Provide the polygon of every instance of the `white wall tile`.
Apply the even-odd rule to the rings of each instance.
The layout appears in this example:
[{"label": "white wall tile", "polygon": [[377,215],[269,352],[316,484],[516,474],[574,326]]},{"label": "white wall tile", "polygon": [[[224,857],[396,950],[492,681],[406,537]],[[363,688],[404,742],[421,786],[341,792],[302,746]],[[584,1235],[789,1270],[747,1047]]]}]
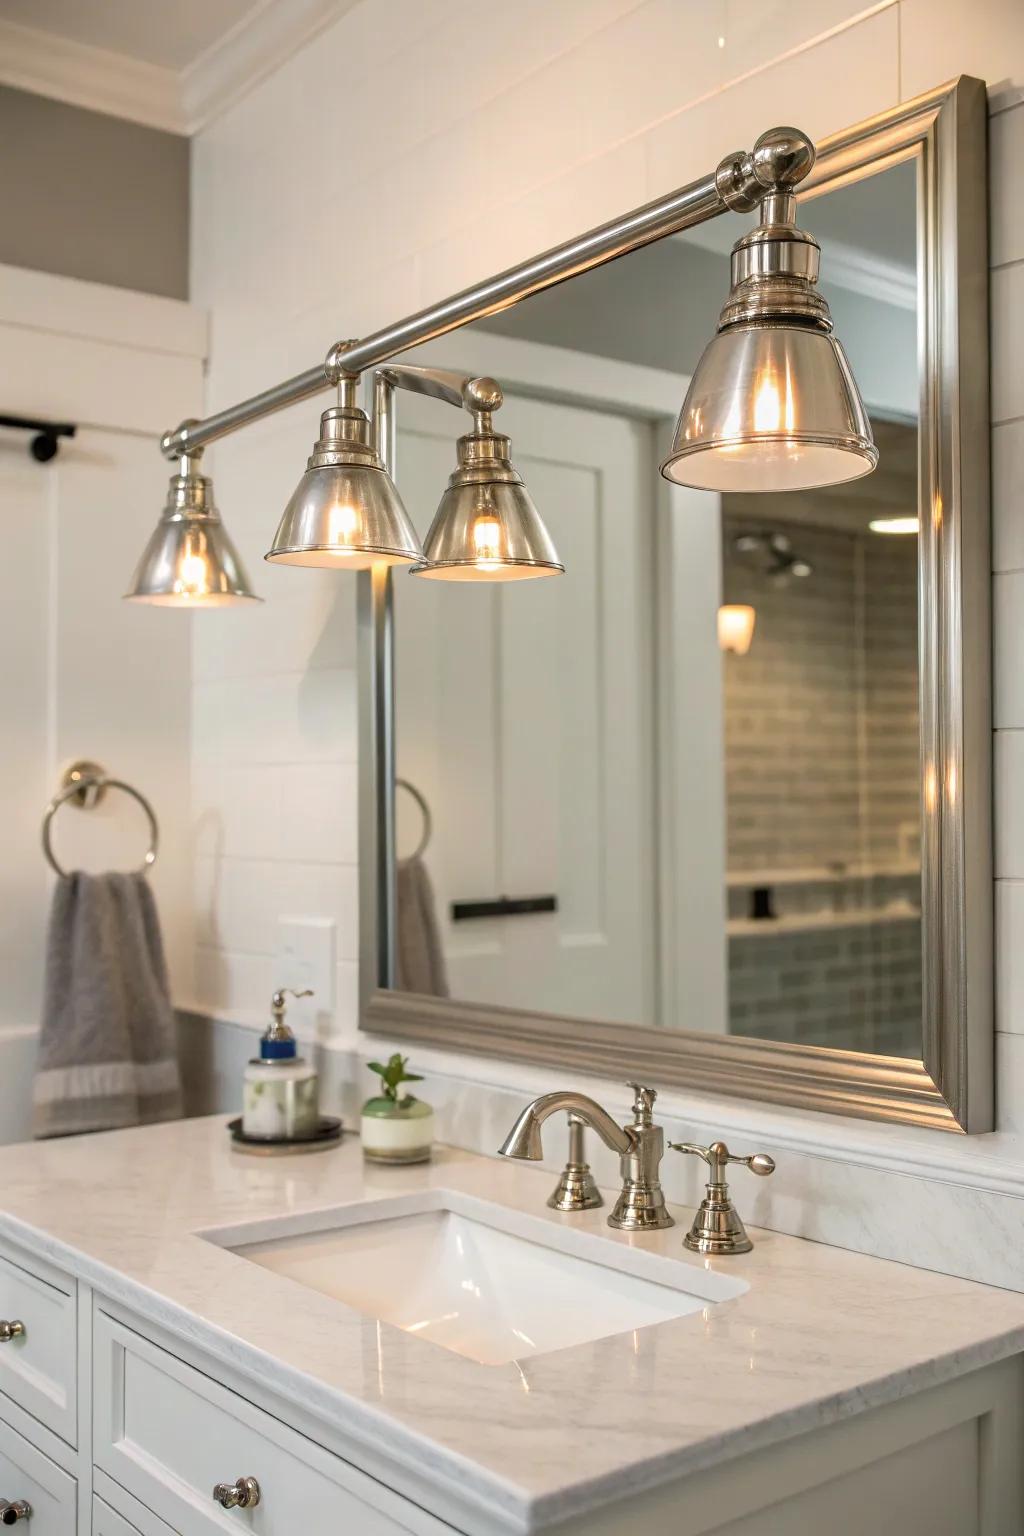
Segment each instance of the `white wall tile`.
[{"label": "white wall tile", "polygon": [[280,767],[239,764],[225,767],[223,771],[223,839],[217,851],[220,856],[248,858],[277,858],[283,855],[282,833],[283,775]]},{"label": "white wall tile", "polygon": [[992,518],[993,566],[996,571],[1024,570],[1024,419],[994,427],[992,434]]},{"label": "white wall tile", "polygon": [[[992,271],[990,283],[991,327],[991,415],[993,423],[1024,417],[1024,368],[1020,365],[1024,354],[1024,261]],[[1001,190],[1001,195],[1011,197],[1015,195],[1012,185]]]},{"label": "white wall tile", "polygon": [[996,1126],[998,1130],[1015,1134],[1024,1133],[1024,1034],[998,1033],[996,1037]]},{"label": "white wall tile", "polygon": [[1019,99],[1024,82],[1024,9],[1019,0],[977,0],[974,4],[961,0],[901,0],[901,97],[906,100],[961,74],[971,74],[988,82],[990,101],[997,105]]},{"label": "white wall tile", "polygon": [[649,196],[658,195],[709,171],[728,150],[751,144],[758,134],[775,123],[794,121],[815,140],[893,105],[898,99],[898,21],[896,7],[890,7],[829,39],[678,113],[648,133]]},{"label": "white wall tile", "polygon": [[1024,728],[1024,570],[1011,573],[996,574],[993,579],[993,612],[994,724],[997,728],[1012,727]]},{"label": "white wall tile", "polygon": [[996,983],[995,990],[997,1030],[1005,1033],[1024,1034],[1024,881],[1003,880],[996,883],[995,922]]},{"label": "white wall tile", "polygon": [[283,771],[283,855],[292,861],[327,862],[355,865],[358,857],[357,834],[357,768],[350,763],[288,765]]},{"label": "white wall tile", "polygon": [[1009,188],[1020,181],[1024,164],[1024,103],[993,116],[989,130],[989,180],[995,194],[991,197],[989,210],[990,240],[989,260],[993,266],[1024,258],[1024,197],[1001,194],[1001,189]]},{"label": "white wall tile", "polygon": [[1001,730],[994,734],[994,864],[996,879],[1024,879],[1024,730]]}]

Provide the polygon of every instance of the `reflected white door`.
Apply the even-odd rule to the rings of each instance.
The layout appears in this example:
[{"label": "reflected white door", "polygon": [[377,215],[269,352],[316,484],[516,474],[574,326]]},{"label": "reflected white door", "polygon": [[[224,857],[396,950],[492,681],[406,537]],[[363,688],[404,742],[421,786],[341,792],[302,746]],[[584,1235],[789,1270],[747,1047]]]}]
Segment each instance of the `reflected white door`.
[{"label": "reflected white door", "polygon": [[[435,829],[427,859],[436,894],[453,997],[588,1017],[655,1023],[657,965],[654,908],[653,596],[652,511],[656,457],[651,427],[632,418],[513,397],[500,412],[498,426],[512,437],[514,456],[566,566],[566,576],[508,584],[455,585],[396,575],[397,771],[428,797]],[[403,497],[421,534],[425,532],[455,461],[454,436],[469,426],[445,406],[401,396],[398,471]],[[452,921],[451,903],[501,897],[555,896],[555,913]],[[399,792],[399,855],[409,852],[419,837],[418,810]]]}]

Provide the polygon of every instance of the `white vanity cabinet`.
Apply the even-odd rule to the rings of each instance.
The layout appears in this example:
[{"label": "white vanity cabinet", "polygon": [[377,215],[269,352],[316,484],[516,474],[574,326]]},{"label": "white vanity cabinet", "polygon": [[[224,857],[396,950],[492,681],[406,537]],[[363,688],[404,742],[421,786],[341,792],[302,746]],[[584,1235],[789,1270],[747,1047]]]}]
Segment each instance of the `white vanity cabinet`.
[{"label": "white vanity cabinet", "polygon": [[[843,1536],[1021,1536],[1024,1527],[1024,1360],[1014,1355],[888,1404],[652,1487],[640,1468],[634,1486],[560,1522],[542,1518],[529,1527],[512,1519],[499,1502],[452,1519],[430,1512],[443,1498],[409,1472],[401,1492],[343,1456],[338,1428],[262,1389],[257,1376],[222,1367],[191,1339],[184,1339],[25,1251],[6,1243],[0,1273],[6,1321],[21,1321],[25,1329],[0,1345],[0,1501],[24,1501],[31,1511],[22,1524],[27,1536],[348,1536],[507,1536],[529,1528],[559,1536],[620,1536],[639,1527],[651,1536]],[[255,1477],[261,1493],[256,1507],[224,1507],[213,1498],[214,1484]],[[451,1508],[463,1490],[453,1475]]]}]

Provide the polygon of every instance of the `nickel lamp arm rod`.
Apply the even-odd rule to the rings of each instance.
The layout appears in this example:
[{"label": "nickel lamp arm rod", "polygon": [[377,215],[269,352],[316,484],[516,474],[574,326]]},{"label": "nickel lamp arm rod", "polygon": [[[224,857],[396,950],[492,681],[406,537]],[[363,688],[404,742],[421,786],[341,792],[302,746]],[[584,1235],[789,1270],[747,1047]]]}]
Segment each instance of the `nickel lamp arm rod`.
[{"label": "nickel lamp arm rod", "polygon": [[738,151],[726,156],[712,173],[668,194],[359,340],[335,343],[322,363],[251,398],[195,422],[184,422],[160,439],[165,458],[176,459],[271,414],[337,385],[343,375],[356,375],[380,365],[401,352],[500,311],[526,297],[668,235],[702,224],[728,211],[751,212],[768,193],[794,188],[810,171],[815,154],[811,140],[794,128],[776,128],[761,136],[751,152]]}]

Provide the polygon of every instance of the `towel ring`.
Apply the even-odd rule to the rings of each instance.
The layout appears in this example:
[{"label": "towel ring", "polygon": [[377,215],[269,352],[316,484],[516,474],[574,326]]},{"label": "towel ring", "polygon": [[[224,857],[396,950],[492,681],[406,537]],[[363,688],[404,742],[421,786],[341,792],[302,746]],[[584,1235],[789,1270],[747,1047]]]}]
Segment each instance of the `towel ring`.
[{"label": "towel ring", "polygon": [[404,862],[409,862],[422,857],[430,843],[432,835],[432,817],[426,798],[411,782],[403,778],[395,778],[395,787],[405,789],[416,802],[422,814],[423,820],[423,827],[419,844],[411,855]]},{"label": "towel ring", "polygon": [[60,791],[48,804],[42,821],[42,848],[47,861],[58,876],[66,877],[67,873],[58,862],[52,850],[50,833],[52,820],[61,806],[75,800],[81,808],[91,808],[100,803],[107,789],[121,790],[130,796],[141,806],[149,822],[150,846],[137,873],[143,873],[156,862],[159,839],[158,822],[152,806],[142,793],[126,782],[108,777],[101,765],[83,760],[72,764],[64,774]]}]

